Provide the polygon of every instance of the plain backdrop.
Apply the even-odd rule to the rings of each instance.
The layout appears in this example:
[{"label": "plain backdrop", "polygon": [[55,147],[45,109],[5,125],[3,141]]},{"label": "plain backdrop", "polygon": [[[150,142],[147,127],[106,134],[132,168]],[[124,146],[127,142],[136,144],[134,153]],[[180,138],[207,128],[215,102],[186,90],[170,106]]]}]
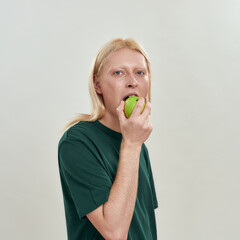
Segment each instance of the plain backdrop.
[{"label": "plain backdrop", "polygon": [[88,89],[88,76],[91,64],[98,50],[109,40],[119,37],[125,38],[132,37],[142,44],[149,56],[152,68],[152,115],[153,131],[146,143],[150,156],[155,182],[159,206],[156,211],[158,240],[240,240],[239,228],[240,224],[240,160],[240,132],[239,128],[240,116],[240,0],[161,0],[157,1],[131,0],[125,1],[103,0],[99,1],[63,0],[9,0],[0,2],[0,102],[1,110],[0,125],[1,129],[0,182],[0,238],[6,240],[67,240],[63,201],[57,162],[57,145],[61,135],[59,130],[78,113],[89,113],[91,105]]}]

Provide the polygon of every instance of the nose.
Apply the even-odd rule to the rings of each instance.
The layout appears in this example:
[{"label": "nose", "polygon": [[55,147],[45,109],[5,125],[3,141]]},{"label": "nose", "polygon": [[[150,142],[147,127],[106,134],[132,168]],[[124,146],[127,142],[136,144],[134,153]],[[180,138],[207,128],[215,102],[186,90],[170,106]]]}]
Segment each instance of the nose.
[{"label": "nose", "polygon": [[138,83],[136,78],[135,78],[134,74],[130,73],[129,75],[128,73],[127,80],[127,87],[137,87]]}]

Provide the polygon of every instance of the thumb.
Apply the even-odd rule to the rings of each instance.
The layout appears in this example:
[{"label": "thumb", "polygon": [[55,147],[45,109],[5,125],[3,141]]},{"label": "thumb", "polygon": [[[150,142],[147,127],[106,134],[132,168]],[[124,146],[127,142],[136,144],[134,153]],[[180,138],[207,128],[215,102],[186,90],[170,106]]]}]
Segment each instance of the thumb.
[{"label": "thumb", "polygon": [[117,108],[116,110],[118,115],[119,120],[122,121],[125,119],[124,110],[125,101],[124,103],[123,99],[120,104]]}]

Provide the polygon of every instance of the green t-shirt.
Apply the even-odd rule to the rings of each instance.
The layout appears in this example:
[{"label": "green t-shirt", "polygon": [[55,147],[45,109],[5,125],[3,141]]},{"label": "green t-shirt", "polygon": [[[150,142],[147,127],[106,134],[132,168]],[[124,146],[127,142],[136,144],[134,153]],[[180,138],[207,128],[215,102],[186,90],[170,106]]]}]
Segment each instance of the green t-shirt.
[{"label": "green t-shirt", "polygon": [[[109,193],[117,171],[121,143],[122,137],[121,133],[114,131],[98,121],[92,122],[79,122],[71,127],[64,133],[59,142],[58,149],[58,155],[59,169],[63,195],[68,237],[69,240],[93,240],[104,239],[88,219],[86,215],[100,206],[108,200]],[[141,150],[139,166],[139,177],[138,190],[133,217],[130,226],[128,236],[128,240],[157,240],[157,233],[154,209],[158,207],[158,205],[151,168],[147,147],[143,144]]]}]

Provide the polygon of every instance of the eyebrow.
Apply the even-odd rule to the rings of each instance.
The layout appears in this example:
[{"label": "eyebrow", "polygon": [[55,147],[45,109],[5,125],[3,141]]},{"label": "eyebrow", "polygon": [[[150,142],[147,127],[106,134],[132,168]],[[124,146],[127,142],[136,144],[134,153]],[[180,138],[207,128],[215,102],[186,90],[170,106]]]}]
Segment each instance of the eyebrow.
[{"label": "eyebrow", "polygon": [[[129,69],[129,67],[125,65],[112,66],[112,64],[108,69],[108,71],[111,71],[113,69]],[[144,70],[142,69],[147,70],[147,67],[141,65],[140,67],[140,65],[136,65],[135,67],[134,65],[134,69],[139,69]]]}]

